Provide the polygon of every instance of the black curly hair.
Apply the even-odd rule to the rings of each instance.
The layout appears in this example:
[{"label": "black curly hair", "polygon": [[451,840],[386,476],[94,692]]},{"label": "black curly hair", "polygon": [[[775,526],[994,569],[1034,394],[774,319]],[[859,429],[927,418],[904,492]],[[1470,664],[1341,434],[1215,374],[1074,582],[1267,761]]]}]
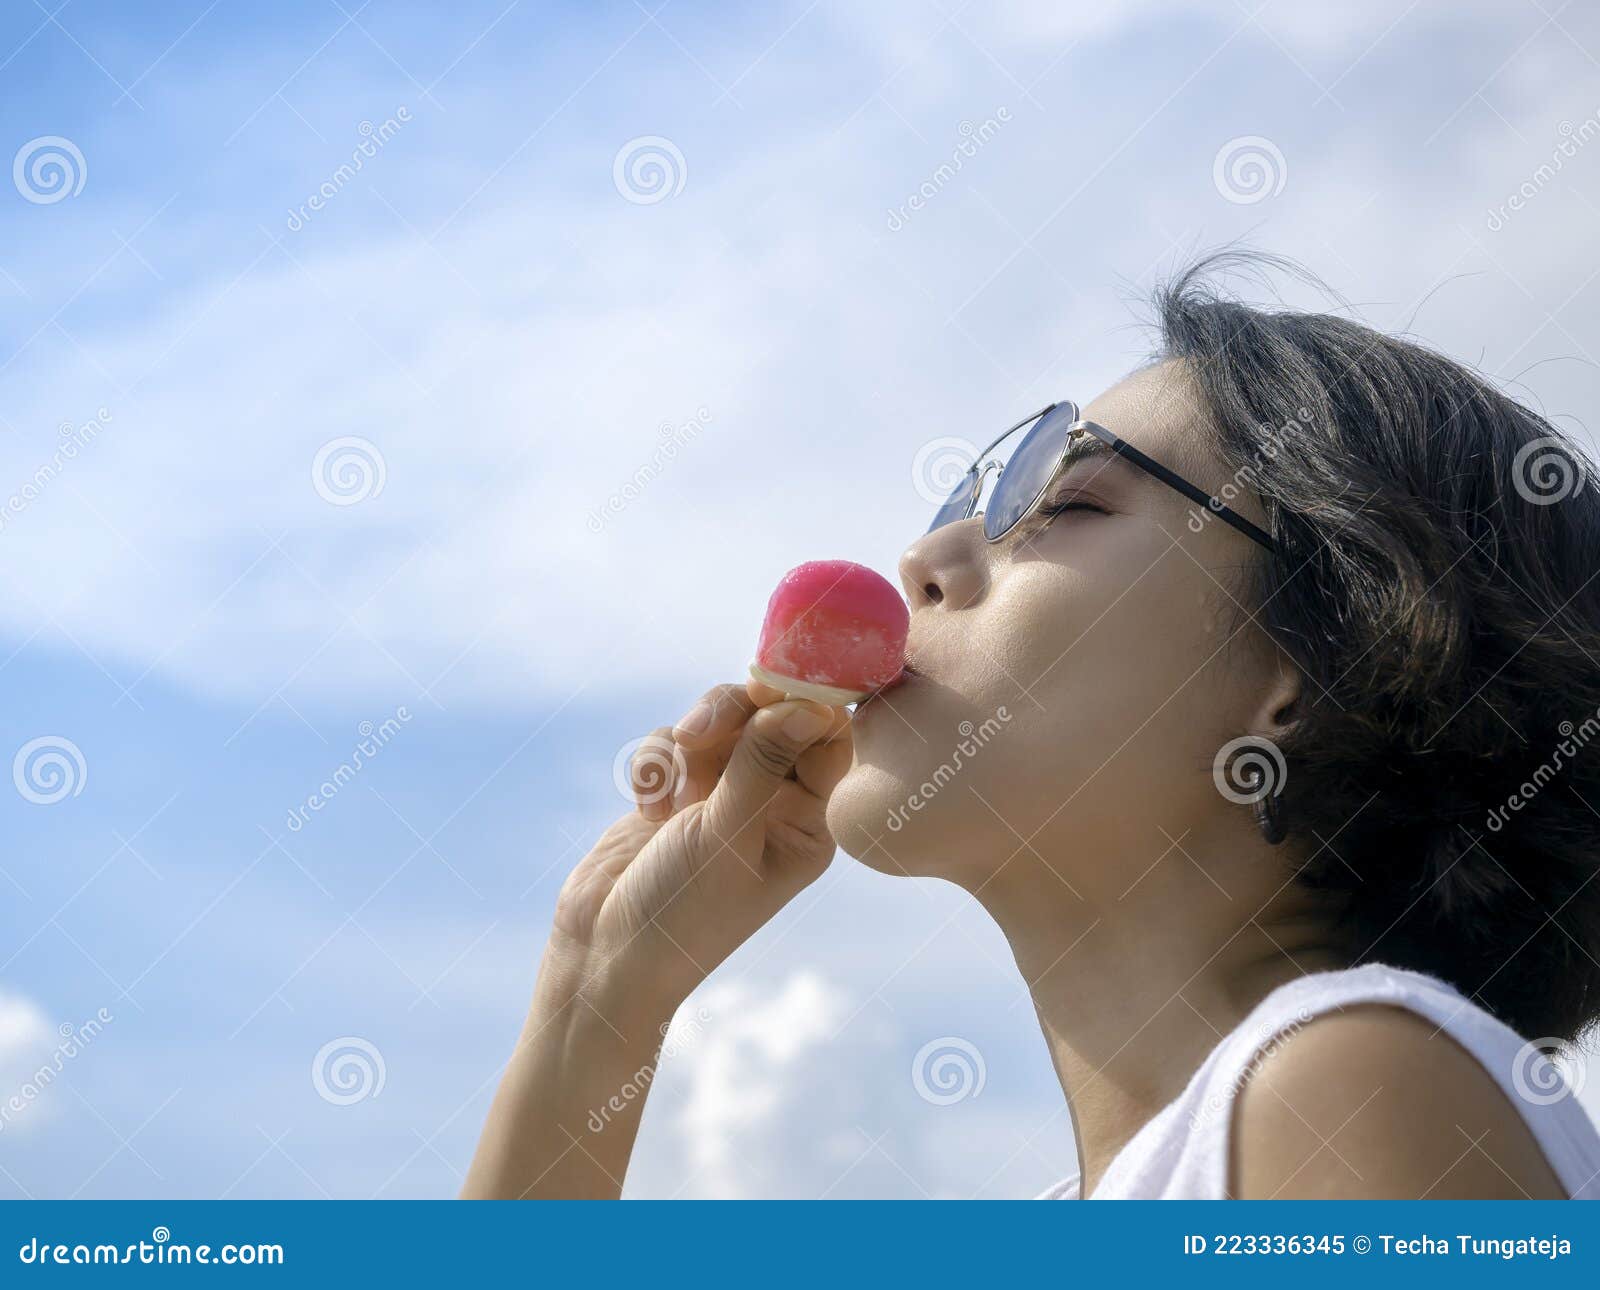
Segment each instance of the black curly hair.
[{"label": "black curly hair", "polygon": [[1442,977],[1528,1038],[1572,1040],[1600,1015],[1600,655],[1600,474],[1575,443],[1471,369],[1425,348],[1334,315],[1246,305],[1217,284],[1239,268],[1299,270],[1276,258],[1228,251],[1196,262],[1156,292],[1161,359],[1178,360],[1190,375],[1225,459],[1262,499],[1278,552],[1253,565],[1240,599],[1305,677],[1303,711],[1281,748],[1287,770],[1277,804],[1299,881],[1324,894],[1350,961],[1381,961]]}]

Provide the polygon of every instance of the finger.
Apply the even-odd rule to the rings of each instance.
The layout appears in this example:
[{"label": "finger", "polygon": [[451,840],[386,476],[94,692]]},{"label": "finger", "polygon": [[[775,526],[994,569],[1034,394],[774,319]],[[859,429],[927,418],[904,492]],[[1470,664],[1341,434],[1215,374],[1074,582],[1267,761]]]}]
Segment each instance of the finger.
[{"label": "finger", "polygon": [[776,825],[781,824],[814,839],[829,839],[826,824],[825,803],[794,781],[786,781],[775,794],[767,815],[767,830],[770,838]]},{"label": "finger", "polygon": [[853,763],[853,746],[846,727],[844,734],[813,745],[801,754],[796,762],[796,776],[801,786],[824,804]]},{"label": "finger", "polygon": [[785,697],[785,692],[752,678],[745,682],[744,688],[747,695],[755,706],[764,707],[783,701]]},{"label": "finger", "polygon": [[[757,708],[767,707],[785,700],[787,693],[752,678],[745,683],[743,689],[748,699]],[[832,739],[848,728],[851,717],[847,707],[834,707],[835,719],[826,738]]]},{"label": "finger", "polygon": [[833,707],[831,710],[833,714],[829,729],[822,742],[834,741],[842,737],[848,738],[851,729],[852,715],[849,709],[844,707]]},{"label": "finger", "polygon": [[682,757],[684,772],[672,798],[674,811],[706,799],[719,779],[746,720],[756,709],[740,685],[724,684],[710,688],[685,714],[674,727],[673,736]]},{"label": "finger", "polygon": [[718,782],[737,736],[708,748],[685,750],[680,743],[679,748],[685,772],[674,792],[673,805],[675,813],[691,804],[705,800]]},{"label": "finger", "polygon": [[683,754],[677,748],[670,729],[662,726],[645,737],[633,751],[629,768],[630,787],[640,814],[648,821],[659,822],[669,819],[673,812],[672,795],[683,772]]},{"label": "finger", "polygon": [[[791,778],[799,780],[808,790],[826,798],[852,763],[851,721],[848,709],[834,709],[834,716],[827,732],[798,758]],[[686,771],[673,794],[674,812],[694,803],[706,800],[715,787],[731,757],[738,738],[736,731],[710,747],[685,751],[679,739],[679,754]]]},{"label": "finger", "polygon": [[[748,699],[757,707],[765,707],[783,701],[787,696],[785,692],[752,678],[745,683],[743,688]],[[828,737],[835,737],[839,731],[848,726],[850,714],[846,707],[837,706],[833,709],[837,715],[834,726]]]},{"label": "finger", "polygon": [[833,724],[833,711],[823,705],[802,701],[786,701],[760,709],[746,722],[719,782],[707,798],[706,821],[714,835],[729,839],[751,825],[759,824],[775,792],[795,768],[798,757],[827,733]]},{"label": "finger", "polygon": [[757,708],[743,685],[723,684],[708,690],[672,729],[675,740],[686,749],[699,749],[712,746],[736,734]]},{"label": "finger", "polygon": [[[723,735],[712,745],[685,750],[683,740],[674,732],[681,760],[686,770],[673,796],[674,811],[707,799],[719,780],[733,753],[741,730],[741,726]],[[850,764],[850,714],[846,708],[834,708],[829,728],[797,762],[790,778],[802,778],[801,769],[817,750],[830,743],[842,741],[845,751],[817,763],[821,773],[813,772],[812,779],[825,786],[813,790],[827,794]]]},{"label": "finger", "polygon": [[817,878],[830,862],[836,849],[835,841],[827,828],[824,803],[807,792],[797,783],[789,781],[781,786],[768,812],[766,824],[767,854],[779,861],[769,872],[769,876],[792,883],[791,894]]}]

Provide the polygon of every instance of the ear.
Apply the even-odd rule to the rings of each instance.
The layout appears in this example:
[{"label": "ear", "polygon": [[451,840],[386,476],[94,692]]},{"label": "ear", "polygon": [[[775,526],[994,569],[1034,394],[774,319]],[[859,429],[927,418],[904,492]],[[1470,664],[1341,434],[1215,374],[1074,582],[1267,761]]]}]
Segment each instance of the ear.
[{"label": "ear", "polygon": [[1252,733],[1264,736],[1276,743],[1288,737],[1305,713],[1303,677],[1286,653],[1277,648],[1274,666],[1263,689],[1249,729]]}]

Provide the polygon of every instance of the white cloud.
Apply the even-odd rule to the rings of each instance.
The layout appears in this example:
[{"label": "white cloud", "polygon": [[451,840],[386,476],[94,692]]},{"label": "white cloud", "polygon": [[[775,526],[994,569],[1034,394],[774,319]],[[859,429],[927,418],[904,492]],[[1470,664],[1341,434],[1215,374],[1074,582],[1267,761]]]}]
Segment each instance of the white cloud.
[{"label": "white cloud", "polygon": [[0,991],[0,1070],[10,1074],[18,1062],[36,1054],[38,1046],[51,1035],[51,1028],[39,1007],[26,997],[7,991]]},{"label": "white cloud", "polygon": [[826,1058],[825,1040],[847,1014],[846,997],[815,973],[803,972],[793,975],[769,998],[758,998],[756,989],[743,981],[710,984],[698,997],[707,1019],[701,1041],[682,1040],[689,1092],[674,1124],[684,1142],[691,1185],[698,1191],[728,1197],[740,1195],[741,1176],[736,1164],[739,1139],[755,1140],[761,1130],[769,1131],[793,1095],[793,1080],[810,1075]]},{"label": "white cloud", "polygon": [[[860,410],[807,390],[819,352],[803,334],[816,320],[788,317],[771,302],[815,279],[823,267],[779,237],[744,262],[727,253],[710,221],[633,207],[618,200],[593,209],[531,210],[465,225],[442,248],[482,290],[478,295],[405,240],[324,256],[284,238],[295,265],[274,251],[235,286],[211,281],[141,328],[92,339],[95,363],[64,341],[18,391],[16,422],[32,431],[5,444],[4,470],[18,488],[53,451],[54,426],[109,410],[107,426],[6,529],[26,558],[7,563],[5,619],[19,637],[53,617],[88,647],[214,693],[254,700],[314,656],[300,683],[325,699],[352,688],[392,692],[407,671],[426,683],[471,650],[456,680],[478,677],[533,695],[572,691],[610,653],[637,683],[683,674],[708,652],[754,634],[758,588],[808,553],[793,537],[807,521],[833,522],[841,549],[867,545],[870,523],[829,514],[829,471],[805,449],[827,415],[860,420]],[[384,492],[354,507],[328,506],[309,479],[318,446],[346,433],[370,438],[385,459]],[[594,251],[574,254],[575,273],[552,282],[518,260],[566,252],[565,228],[584,228]],[[655,461],[657,476],[596,535],[585,518]],[[661,425],[681,426],[705,409],[704,427],[669,460],[660,459]],[[867,325],[861,318],[828,323],[843,334]],[[639,638],[666,643],[639,656]]]},{"label": "white cloud", "polygon": [[[29,998],[11,991],[0,990],[0,1114],[4,1115],[3,1130],[12,1132],[39,1124],[48,1112],[48,1100],[41,1106],[40,1097],[44,1090],[37,1087],[34,1078],[39,1069],[41,1060],[49,1058],[56,1034],[41,1008]],[[20,1100],[20,1110],[5,1110],[13,1097]]]},{"label": "white cloud", "polygon": [[[1414,88],[1368,83],[1364,70],[1405,50],[1427,13],[1398,25],[1376,4],[1306,27],[1286,11],[1263,16],[1289,50],[1322,42],[1358,105],[1338,114],[1268,37],[1250,27],[1155,120],[1155,83],[1068,58],[1098,89],[1097,111],[1076,112],[1064,67],[1034,87],[1042,112],[978,48],[1042,69],[1072,38],[1152,30],[1157,8],[1011,6],[934,35],[907,15],[853,11],[798,30],[794,40],[841,40],[829,23],[858,24],[862,111],[825,120],[790,112],[754,147],[741,135],[681,131],[690,181],[678,198],[641,208],[611,190],[609,128],[560,131],[559,165],[591,167],[590,187],[507,170],[426,245],[375,199],[406,175],[432,172],[454,155],[420,115],[337,200],[367,236],[343,243],[333,222],[259,242],[202,260],[204,275],[137,319],[94,309],[96,289],[0,373],[0,395],[17,433],[0,436],[0,497],[21,486],[57,447],[57,425],[110,411],[108,427],[3,532],[15,556],[0,566],[0,628],[14,638],[81,644],[126,682],[143,673],[254,708],[283,687],[296,707],[397,700],[435,682],[453,704],[557,703],[579,691],[689,689],[741,672],[771,580],[800,559],[840,554],[888,568],[927,512],[908,476],[918,446],[943,434],[973,436],[1050,397],[1091,395],[1140,355],[1124,297],[1177,254],[1255,228],[1255,243],[1299,255],[1395,326],[1442,276],[1488,271],[1444,288],[1450,306],[1424,313],[1418,329],[1455,353],[1509,370],[1581,349],[1594,306],[1571,301],[1566,247],[1584,245],[1591,216],[1570,190],[1600,159],[1586,154],[1503,233],[1491,237],[1481,217],[1532,169],[1578,103],[1569,75],[1525,86],[1523,63],[1583,74],[1580,54],[1551,32],[1505,70],[1522,136],[1467,113],[1432,142],[1456,104],[1445,86],[1419,107]],[[1263,207],[1233,208],[1211,189],[1211,156],[1230,136],[1271,135],[1290,167],[1284,196]],[[349,434],[371,439],[385,458],[384,492],[357,506],[329,506],[311,486],[310,464],[322,443]],[[945,159],[961,122],[990,112],[1007,100],[1015,117],[904,232],[887,233],[883,216]],[[680,425],[704,408],[710,420],[597,535],[586,518],[655,458],[663,422]],[[1555,413],[1583,406],[1594,382],[1556,364],[1529,377]],[[1294,96],[1219,98],[1219,84],[1241,63],[1297,83]],[[1375,149],[1373,112],[1405,120],[1406,140]],[[1230,5],[1160,7],[1238,25]],[[880,98],[865,95],[912,58]]]},{"label": "white cloud", "polygon": [[[947,884],[885,878],[842,859],[818,891],[808,893],[730,960],[678,1013],[627,1176],[627,1195],[642,1197],[1029,1197],[1075,1169],[1066,1104],[1002,935],[967,897]],[[926,1044],[958,1035],[977,1052],[985,1074],[952,1096],[947,1081],[930,1097],[919,1087],[914,1065]],[[924,1056],[922,1082],[939,1079]],[[884,935],[893,924],[907,935]]]}]

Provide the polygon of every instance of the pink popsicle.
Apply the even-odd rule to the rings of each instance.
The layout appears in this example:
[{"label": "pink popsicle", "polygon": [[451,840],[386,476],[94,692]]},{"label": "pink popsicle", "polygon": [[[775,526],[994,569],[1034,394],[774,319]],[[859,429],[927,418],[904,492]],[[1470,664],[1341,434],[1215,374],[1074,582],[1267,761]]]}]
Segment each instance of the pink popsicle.
[{"label": "pink popsicle", "polygon": [[861,565],[841,560],[806,562],[784,575],[769,601],[751,676],[793,698],[805,698],[833,705],[853,704],[897,678],[902,669],[909,624],[909,609],[898,591],[884,577]]}]

